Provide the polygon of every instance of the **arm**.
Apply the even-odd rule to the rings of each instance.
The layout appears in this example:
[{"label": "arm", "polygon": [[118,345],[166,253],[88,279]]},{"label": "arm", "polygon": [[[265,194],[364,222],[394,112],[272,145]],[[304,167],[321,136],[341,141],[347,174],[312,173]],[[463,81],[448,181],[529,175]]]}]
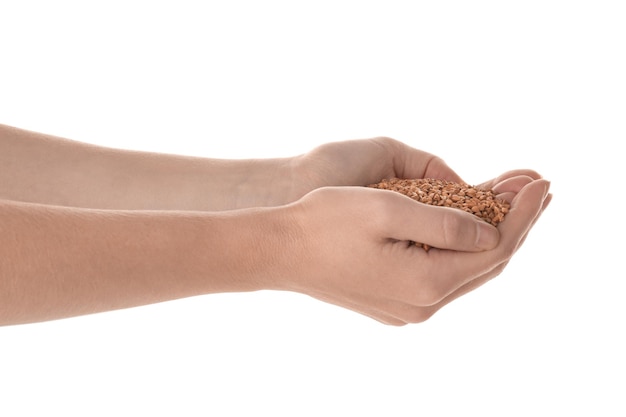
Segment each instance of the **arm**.
[{"label": "arm", "polygon": [[[512,210],[498,230],[469,214],[456,210],[423,205],[397,194],[349,185],[365,185],[387,177],[461,179],[441,159],[388,138],[339,142],[323,145],[306,154],[286,159],[228,161],[106,149],[0,125],[0,324],[24,323],[110,310],[216,292],[268,289],[297,291],[360,312],[386,323],[399,324],[423,320],[449,302],[499,274],[549,202],[548,183],[531,170],[512,171],[484,184],[512,202]],[[415,240],[439,248],[426,253],[407,243]]]},{"label": "arm", "polygon": [[[0,200],[0,324],[28,323],[124,308],[209,293],[266,289],[295,291],[356,311],[385,323],[398,325],[424,320],[453,299],[477,287],[501,272],[549,201],[547,181],[529,179],[517,182],[519,193],[510,187],[508,192],[514,194],[511,210],[498,231],[478,218],[462,211],[420,204],[396,193],[359,187],[323,187],[291,204],[270,208],[253,208],[226,212],[136,211],[99,210],[42,205]],[[420,241],[438,248],[426,252],[407,242]]]},{"label": "arm", "polygon": [[208,293],[254,290],[269,287],[267,280],[277,258],[274,249],[285,247],[289,226],[281,220],[280,209],[254,209],[224,213],[183,212],[179,211],[136,211],[98,210],[51,206],[0,200],[0,325],[43,321],[141,305]]},{"label": "arm", "polygon": [[293,200],[292,193],[291,159],[266,159],[226,160],[124,150],[102,147],[7,126],[0,125],[0,199],[89,208],[114,209],[152,209],[217,211],[245,207],[278,205]]},{"label": "arm", "polygon": [[110,209],[153,209],[217,211],[251,207],[275,206],[295,201],[314,189],[325,186],[352,185],[366,185],[390,177],[420,178],[426,176],[459,181],[460,177],[439,158],[389,138],[354,140],[324,144],[304,154],[288,158],[229,160],[123,150],[97,146],[53,136],[0,125],[0,199],[76,207]]}]

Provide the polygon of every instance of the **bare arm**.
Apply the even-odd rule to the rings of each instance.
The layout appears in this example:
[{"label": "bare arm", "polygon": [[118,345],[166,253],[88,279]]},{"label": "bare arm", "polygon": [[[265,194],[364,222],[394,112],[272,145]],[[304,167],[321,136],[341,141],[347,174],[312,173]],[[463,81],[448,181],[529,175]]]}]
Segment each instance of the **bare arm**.
[{"label": "bare arm", "polygon": [[266,279],[276,258],[273,248],[285,245],[277,243],[285,237],[288,228],[275,226],[280,218],[275,209],[254,209],[224,213],[165,211],[135,211],[97,210],[51,206],[0,200],[0,325],[34,322],[118,309],[208,293],[255,290],[268,286]]},{"label": "bare arm", "polygon": [[[459,210],[424,205],[396,193],[359,187],[327,187],[318,189],[292,204],[270,208],[253,208],[223,212],[94,210],[0,200],[0,324],[28,323],[130,307],[208,293],[268,289],[297,291],[359,312],[389,324],[402,324],[424,320],[453,299],[477,287],[500,273],[550,200],[547,180],[519,177],[501,190],[512,197],[512,208],[499,231],[477,217]],[[424,242],[436,248],[426,252],[407,242]]]},{"label": "bare arm", "polygon": [[[497,230],[471,214],[458,210],[424,205],[396,193],[361,187],[388,176],[460,179],[441,159],[388,138],[338,142],[321,146],[304,155],[286,159],[228,161],[106,149],[0,125],[0,324],[27,323],[129,307],[208,293],[268,289],[295,291],[357,311],[386,323],[399,325],[424,320],[449,302],[500,274],[550,201],[549,183],[531,170],[514,170],[485,183],[512,203],[512,209]],[[426,253],[410,243],[422,242],[437,248]]]},{"label": "bare arm", "polygon": [[325,186],[366,185],[388,177],[420,178],[426,176],[456,180],[461,178],[438,157],[389,138],[377,138],[328,143],[320,146],[302,155],[286,158],[228,160],[123,150],[98,146],[7,126],[0,125],[0,199],[77,207],[111,209],[190,210],[217,211],[253,207],[263,207],[280,205],[295,201],[314,189]]},{"label": "bare arm", "polygon": [[226,210],[246,207],[279,205],[293,200],[292,193],[291,159],[264,159],[226,160],[113,149],[2,125],[0,125],[0,199],[77,207],[111,209]]}]

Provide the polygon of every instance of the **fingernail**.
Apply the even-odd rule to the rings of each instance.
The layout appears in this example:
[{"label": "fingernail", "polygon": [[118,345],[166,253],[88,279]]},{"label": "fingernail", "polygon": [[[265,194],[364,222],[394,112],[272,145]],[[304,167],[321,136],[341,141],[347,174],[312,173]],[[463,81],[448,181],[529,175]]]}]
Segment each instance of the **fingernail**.
[{"label": "fingernail", "polygon": [[499,233],[495,227],[483,221],[476,221],[477,229],[477,240],[476,244],[478,248],[484,250],[488,250],[492,249],[496,247],[499,241]]}]

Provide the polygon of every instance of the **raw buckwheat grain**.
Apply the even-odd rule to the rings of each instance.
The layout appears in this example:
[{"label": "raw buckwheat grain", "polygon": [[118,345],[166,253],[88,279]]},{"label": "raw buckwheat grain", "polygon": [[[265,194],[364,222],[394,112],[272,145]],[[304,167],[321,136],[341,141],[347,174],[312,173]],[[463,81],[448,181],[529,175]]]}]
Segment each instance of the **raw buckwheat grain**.
[{"label": "raw buckwheat grain", "polygon": [[[503,221],[510,208],[510,204],[505,200],[497,198],[493,191],[479,188],[465,184],[431,178],[419,179],[408,179],[392,178],[382,180],[378,183],[368,185],[368,187],[389,190],[401,193],[419,202],[431,205],[448,207],[460,209],[475,215],[494,226]],[[422,243],[412,242],[428,251],[430,246]]]}]

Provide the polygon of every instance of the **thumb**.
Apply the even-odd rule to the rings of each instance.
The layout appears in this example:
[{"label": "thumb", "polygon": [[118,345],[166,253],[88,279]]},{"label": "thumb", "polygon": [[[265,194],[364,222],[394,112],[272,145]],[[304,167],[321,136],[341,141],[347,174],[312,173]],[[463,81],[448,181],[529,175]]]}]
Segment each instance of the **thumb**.
[{"label": "thumb", "polygon": [[392,239],[411,241],[426,244],[434,248],[473,252],[493,249],[497,246],[500,236],[498,231],[495,227],[474,215],[455,208],[434,206],[418,202],[398,193],[380,190],[388,198],[392,208],[387,211],[389,215],[386,220],[385,228]]}]

